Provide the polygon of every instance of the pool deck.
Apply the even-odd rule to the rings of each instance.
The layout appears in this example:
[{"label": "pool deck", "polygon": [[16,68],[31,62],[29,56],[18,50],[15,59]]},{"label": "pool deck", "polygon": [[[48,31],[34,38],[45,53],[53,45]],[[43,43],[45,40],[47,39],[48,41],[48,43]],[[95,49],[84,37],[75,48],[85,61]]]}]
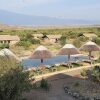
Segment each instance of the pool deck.
[{"label": "pool deck", "polygon": [[75,68],[71,68],[66,70],[53,72],[52,73],[44,74],[33,77],[34,79],[35,77],[36,81],[41,80],[43,78],[47,78],[54,75],[61,74],[61,73],[66,74],[72,76],[79,74],[80,74],[81,70],[84,68],[89,69],[96,65],[100,65],[100,63],[96,63],[98,64],[94,64],[86,66],[79,67]]}]

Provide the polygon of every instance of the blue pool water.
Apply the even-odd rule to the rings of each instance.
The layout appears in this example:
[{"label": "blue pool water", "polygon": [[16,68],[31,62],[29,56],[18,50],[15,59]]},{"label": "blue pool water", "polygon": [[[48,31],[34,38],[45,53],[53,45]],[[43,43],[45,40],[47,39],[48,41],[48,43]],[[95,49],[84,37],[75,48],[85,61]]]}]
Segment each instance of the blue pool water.
[{"label": "blue pool water", "polygon": [[[66,56],[57,56],[53,57],[49,59],[44,59],[43,64],[46,65],[52,65],[60,63],[67,62],[68,61],[68,57]],[[40,59],[23,59],[22,62],[22,64],[26,70],[27,69],[32,67],[36,67],[41,65],[41,63]],[[77,60],[75,57],[71,57],[71,61],[75,61],[79,60],[79,61],[83,60],[87,60],[88,58],[88,56],[80,56],[80,58],[79,56]]]}]

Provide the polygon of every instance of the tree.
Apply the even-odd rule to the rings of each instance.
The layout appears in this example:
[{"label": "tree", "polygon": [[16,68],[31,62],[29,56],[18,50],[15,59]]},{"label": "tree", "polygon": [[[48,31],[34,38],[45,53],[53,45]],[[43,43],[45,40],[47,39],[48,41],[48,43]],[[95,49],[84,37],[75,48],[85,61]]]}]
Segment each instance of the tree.
[{"label": "tree", "polygon": [[66,36],[64,35],[62,35],[60,39],[60,44],[62,45],[66,44]]},{"label": "tree", "polygon": [[15,60],[12,60],[12,61],[7,58],[0,58],[0,100],[22,100],[22,92],[26,91],[30,89],[31,85],[29,81],[29,73],[27,72],[22,72],[22,67],[18,64],[17,64]]}]

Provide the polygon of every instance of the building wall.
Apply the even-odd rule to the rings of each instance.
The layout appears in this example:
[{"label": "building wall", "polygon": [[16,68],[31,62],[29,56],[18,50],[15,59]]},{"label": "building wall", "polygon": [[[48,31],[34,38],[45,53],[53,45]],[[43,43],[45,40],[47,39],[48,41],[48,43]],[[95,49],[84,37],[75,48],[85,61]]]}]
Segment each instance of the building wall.
[{"label": "building wall", "polygon": [[19,42],[20,41],[10,41],[10,44],[8,45],[13,45]]},{"label": "building wall", "polygon": [[0,43],[7,43],[8,44],[9,42],[9,45],[13,45],[17,43],[18,42],[20,41],[0,41]]}]

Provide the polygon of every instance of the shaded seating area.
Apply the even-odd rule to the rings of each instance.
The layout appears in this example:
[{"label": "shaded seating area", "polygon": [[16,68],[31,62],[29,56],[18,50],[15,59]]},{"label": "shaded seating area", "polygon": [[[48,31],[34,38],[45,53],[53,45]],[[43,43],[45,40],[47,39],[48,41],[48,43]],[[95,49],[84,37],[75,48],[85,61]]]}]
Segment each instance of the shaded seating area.
[{"label": "shaded seating area", "polygon": [[[61,62],[58,58],[58,61],[56,60],[53,61],[54,60],[45,60],[44,62],[44,59],[49,59],[53,57],[51,51],[46,48],[47,47],[41,46],[37,47],[34,52],[29,58],[32,59],[37,59],[39,60],[40,58],[41,64],[39,61],[39,64],[33,68],[29,68],[28,70],[30,71],[32,70],[34,74],[35,75],[39,75],[46,74],[52,72],[60,71],[70,69],[68,68],[73,68],[82,66],[86,66],[86,64],[88,65],[92,64],[91,65],[95,63],[95,59],[93,58],[92,60],[90,52],[89,54],[89,58],[88,55],[80,54],[80,51],[79,50],[87,50],[89,53],[90,49],[92,53],[92,51],[99,51],[100,49],[100,47],[98,46],[94,43],[90,41],[89,41],[78,50],[75,46],[71,44],[66,44],[62,47],[64,48],[61,48],[57,54],[57,55],[61,55],[63,57],[66,55],[65,59],[67,60],[65,61],[62,60]],[[46,61],[52,61],[49,64],[45,64],[48,62]],[[80,60],[80,57],[85,57],[86,59],[81,58]],[[73,56],[74,60],[72,58]],[[86,63],[85,65],[83,64]],[[52,62],[54,63],[51,63]]]}]

